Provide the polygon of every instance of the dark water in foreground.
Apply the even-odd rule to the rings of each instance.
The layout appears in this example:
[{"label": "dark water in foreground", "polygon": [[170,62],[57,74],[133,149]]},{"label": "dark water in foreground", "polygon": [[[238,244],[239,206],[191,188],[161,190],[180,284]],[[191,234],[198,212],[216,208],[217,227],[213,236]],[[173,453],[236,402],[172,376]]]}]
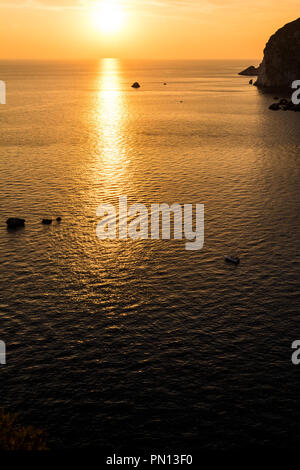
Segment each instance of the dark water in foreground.
[{"label": "dark water in foreground", "polygon": [[[277,447],[300,445],[299,369],[291,363],[291,343],[300,337],[299,306],[299,204],[300,150],[299,115],[288,112],[273,113],[267,109],[273,98],[262,94],[236,73],[248,64],[244,62],[123,62],[108,60],[95,64],[0,63],[0,79],[7,81],[8,105],[0,107],[0,206],[1,292],[0,339],[7,341],[7,366],[0,366],[1,407],[20,414],[21,422],[47,429],[50,448],[70,447],[138,445],[150,448],[226,448],[263,445]],[[101,202],[116,203],[118,195],[127,195],[130,203],[205,203],[205,245],[203,251],[186,252],[181,241],[156,241],[100,242],[96,236],[96,209]],[[26,217],[26,228],[16,232],[6,231],[5,218],[17,215]],[[223,255],[232,252],[238,252],[243,260],[238,268],[224,264]],[[63,217],[61,225],[42,226],[39,221],[45,216]],[[143,85],[137,92],[129,87],[136,79]]]}]

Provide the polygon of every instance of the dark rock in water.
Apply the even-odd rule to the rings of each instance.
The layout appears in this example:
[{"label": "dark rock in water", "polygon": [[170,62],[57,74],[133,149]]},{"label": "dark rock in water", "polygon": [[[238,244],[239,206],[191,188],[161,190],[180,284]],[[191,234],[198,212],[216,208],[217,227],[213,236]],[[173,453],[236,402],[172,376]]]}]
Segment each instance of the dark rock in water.
[{"label": "dark rock in water", "polygon": [[260,68],[257,82],[257,86],[267,91],[278,90],[283,90],[291,92],[291,85],[293,81],[300,79],[300,17],[296,20],[287,24],[276,32],[269,40],[264,50],[264,57]]},{"label": "dark rock in water", "polygon": [[62,218],[61,217],[57,217],[56,220],[57,222],[61,222]]},{"label": "dark rock in water", "polygon": [[297,105],[292,102],[285,99],[281,99],[280,102],[274,103],[271,105],[269,107],[270,110],[274,110],[276,111],[280,110],[289,111],[300,112],[300,105]]},{"label": "dark rock in water", "polygon": [[276,111],[281,109],[280,104],[278,103],[273,103],[273,104],[269,106],[270,111],[271,110],[275,110]]},{"label": "dark rock in water", "polygon": [[136,89],[140,88],[140,84],[137,82],[135,82],[132,86],[132,88],[136,88]]},{"label": "dark rock in water", "polygon": [[52,223],[52,219],[43,219],[42,222],[42,224],[47,225],[51,225]]},{"label": "dark rock in water", "polygon": [[165,87],[167,84],[168,83],[164,83]]},{"label": "dark rock in water", "polygon": [[240,72],[239,71],[239,75],[248,76],[257,76],[259,72],[259,67],[257,68],[253,66],[251,66]]},{"label": "dark rock in water", "polygon": [[253,84],[253,80],[251,79],[249,82],[250,86],[251,85]]},{"label": "dark rock in water", "polygon": [[11,229],[15,229],[20,227],[24,227],[25,223],[25,219],[15,218],[8,218],[6,222],[7,224],[7,228]]}]

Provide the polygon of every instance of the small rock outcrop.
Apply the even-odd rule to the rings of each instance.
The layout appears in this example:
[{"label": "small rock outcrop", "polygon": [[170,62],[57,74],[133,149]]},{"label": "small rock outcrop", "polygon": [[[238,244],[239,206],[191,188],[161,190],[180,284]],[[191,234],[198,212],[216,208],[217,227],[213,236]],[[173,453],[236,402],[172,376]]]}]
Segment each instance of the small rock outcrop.
[{"label": "small rock outcrop", "polygon": [[51,225],[52,223],[52,219],[43,219],[42,222],[43,225]]},{"label": "small rock outcrop", "polygon": [[240,72],[239,71],[239,75],[248,76],[258,76],[259,72],[259,67],[257,67],[251,66]]},{"label": "small rock outcrop", "polygon": [[61,222],[62,220],[62,218],[61,217],[57,217],[56,220],[57,222]]},{"label": "small rock outcrop", "polygon": [[289,111],[300,112],[300,105],[295,104],[291,101],[286,99],[281,99],[279,102],[271,104],[269,107],[270,110],[277,111],[281,110],[285,111]]},{"label": "small rock outcrop", "polygon": [[258,78],[256,85],[267,91],[280,90],[290,91],[292,82],[296,80],[300,80],[300,17],[296,20],[287,24],[278,30],[269,40],[264,50],[264,58],[259,70]]},{"label": "small rock outcrop", "polygon": [[132,88],[138,89],[139,87],[140,89],[140,84],[138,82],[134,82],[136,83],[133,83]]},{"label": "small rock outcrop", "polygon": [[25,223],[25,219],[17,218],[8,218],[6,222],[8,230],[9,229],[16,229],[22,227],[24,227]]}]

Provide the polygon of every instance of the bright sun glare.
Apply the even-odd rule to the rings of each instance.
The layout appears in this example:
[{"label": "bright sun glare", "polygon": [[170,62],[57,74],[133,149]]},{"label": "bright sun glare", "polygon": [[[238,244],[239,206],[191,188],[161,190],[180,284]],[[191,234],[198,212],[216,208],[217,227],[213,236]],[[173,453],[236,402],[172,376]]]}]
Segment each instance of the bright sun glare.
[{"label": "bright sun glare", "polygon": [[113,0],[104,0],[96,4],[93,10],[93,16],[96,27],[101,31],[107,33],[112,33],[116,32],[121,29],[124,21],[124,13],[120,4]]}]

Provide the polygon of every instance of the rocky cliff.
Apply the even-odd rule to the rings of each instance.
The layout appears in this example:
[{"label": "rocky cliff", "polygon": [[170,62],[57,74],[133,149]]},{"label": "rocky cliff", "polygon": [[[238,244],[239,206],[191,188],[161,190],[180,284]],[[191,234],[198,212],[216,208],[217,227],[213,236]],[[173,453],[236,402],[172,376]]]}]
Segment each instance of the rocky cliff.
[{"label": "rocky cliff", "polygon": [[294,80],[300,80],[300,17],[296,20],[287,24],[272,35],[265,47],[263,61],[260,67],[259,72],[258,79],[256,83],[257,86],[271,91],[278,89],[286,90],[291,89],[291,85]]}]

